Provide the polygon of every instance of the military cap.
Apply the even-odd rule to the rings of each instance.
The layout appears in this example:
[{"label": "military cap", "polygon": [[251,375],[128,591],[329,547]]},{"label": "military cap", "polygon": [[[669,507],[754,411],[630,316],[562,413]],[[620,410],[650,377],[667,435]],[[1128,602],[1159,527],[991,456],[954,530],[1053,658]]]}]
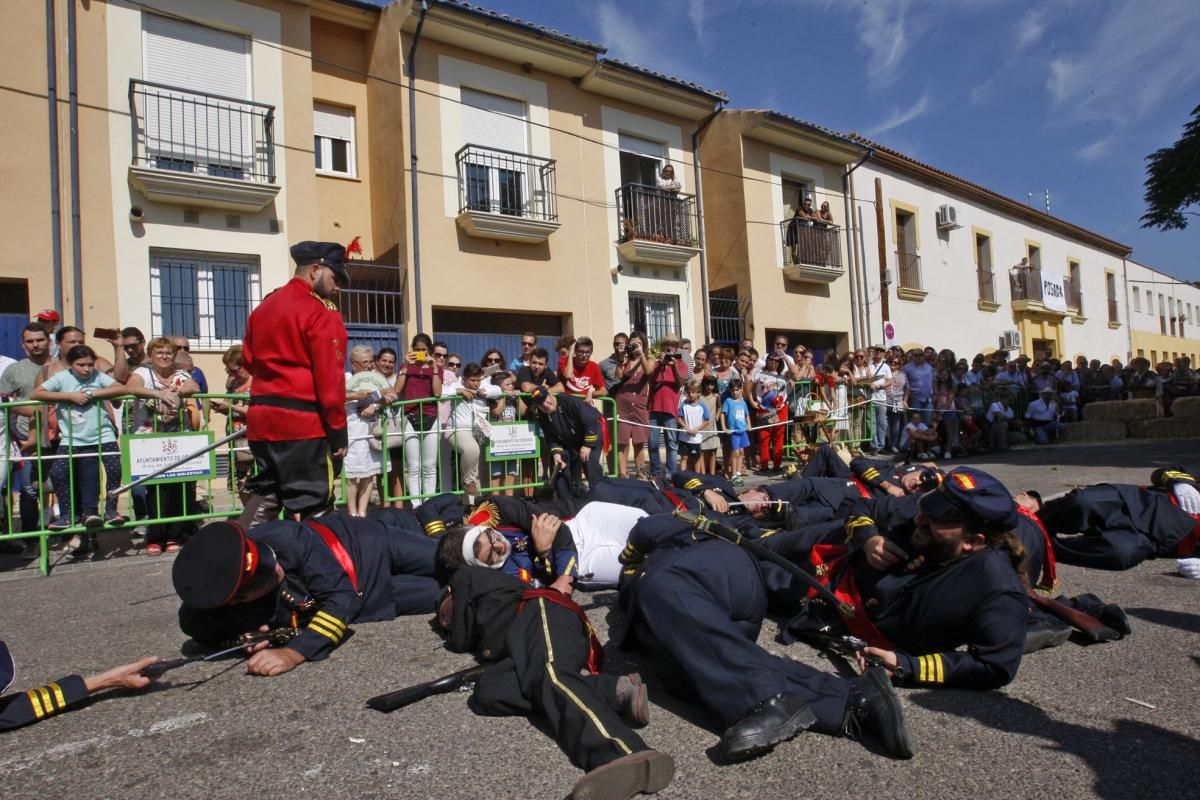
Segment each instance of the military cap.
[{"label": "military cap", "polygon": [[204,526],[181,549],[173,565],[172,578],[175,590],[185,605],[198,609],[213,609],[228,604],[238,592],[248,586],[258,577],[274,571],[276,563],[274,553],[267,547],[259,545],[247,536],[236,523],[221,521]]},{"label": "military cap", "polygon": [[532,404],[539,405],[549,396],[550,392],[548,388],[544,385],[538,385],[530,392],[530,400]]},{"label": "military cap", "polygon": [[337,243],[329,242],[303,241],[294,245],[290,248],[291,255],[297,266],[303,266],[317,264],[328,267],[332,270],[339,285],[347,287],[350,283],[350,278],[344,262],[345,258],[345,248]]},{"label": "military cap", "polygon": [[945,474],[936,488],[923,494],[918,501],[920,511],[928,517],[943,520],[961,520],[979,525],[988,530],[1000,531],[1015,528],[1019,522],[1015,503],[1007,489],[1000,481],[984,472],[966,467],[959,467]]}]

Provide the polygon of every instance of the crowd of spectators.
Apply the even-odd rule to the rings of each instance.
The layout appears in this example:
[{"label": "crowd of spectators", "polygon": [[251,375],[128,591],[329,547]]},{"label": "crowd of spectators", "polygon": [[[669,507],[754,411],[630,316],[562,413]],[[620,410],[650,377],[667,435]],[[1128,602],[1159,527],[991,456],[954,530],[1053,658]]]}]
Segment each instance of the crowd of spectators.
[{"label": "crowd of spectators", "polygon": [[[386,497],[420,498],[460,487],[470,499],[485,490],[509,493],[538,477],[537,459],[490,460],[486,453],[494,424],[538,420],[538,408],[525,399],[536,387],[581,398],[620,420],[605,431],[604,445],[619,476],[660,478],[682,467],[740,482],[749,471],[780,472],[786,456],[802,455],[806,448],[828,442],[867,452],[921,460],[1005,449],[1018,442],[1053,443],[1092,401],[1157,397],[1168,411],[1175,398],[1198,394],[1197,377],[1186,357],[1155,366],[1140,356],[1129,363],[1006,356],[1003,351],[961,359],[951,350],[883,348],[815,352],[779,334],[762,353],[750,341],[698,346],[668,333],[652,344],[643,332],[614,335],[611,351],[601,358],[591,338],[563,336],[549,353],[531,331],[521,337],[521,353],[510,360],[494,347],[473,363],[422,332],[412,337],[406,353],[361,344],[350,349],[345,393],[350,444],[344,464],[346,510],[359,516]],[[110,331],[111,361],[87,346],[81,329],[58,325],[57,315],[46,310],[21,333],[26,359],[0,362],[0,393],[4,400],[45,400],[50,410],[37,423],[30,407],[10,412],[4,432],[5,504],[16,498],[21,530],[86,528],[73,546],[86,552],[94,529],[126,523],[113,502],[98,508],[101,470],[109,486],[121,479],[116,454],[118,433],[201,429],[201,403],[191,396],[208,392],[208,381],[191,359],[187,338],[146,338],[136,327]],[[175,490],[134,491],[132,513],[139,520],[191,516],[200,510],[192,483]],[[149,555],[175,550],[191,531],[193,523],[157,523],[144,530]],[[224,353],[225,393],[245,395],[251,382],[236,345]],[[229,432],[245,425],[247,405],[236,400],[212,399],[207,409],[225,416]],[[239,496],[254,459],[238,450],[230,466]],[[57,508],[43,509],[38,497],[53,495]]]}]

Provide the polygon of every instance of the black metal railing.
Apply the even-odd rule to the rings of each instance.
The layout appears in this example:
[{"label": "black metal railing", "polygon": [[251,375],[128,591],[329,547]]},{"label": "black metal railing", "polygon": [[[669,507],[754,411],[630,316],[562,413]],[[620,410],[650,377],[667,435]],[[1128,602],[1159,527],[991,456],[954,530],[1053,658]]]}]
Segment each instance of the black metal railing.
[{"label": "black metal railing", "polygon": [[371,325],[400,326],[404,321],[404,292],[406,273],[401,267],[351,259],[346,264],[350,279],[350,286],[339,290],[338,304],[344,322],[348,325]]},{"label": "black metal railing", "polygon": [[1108,310],[1108,321],[1111,323],[1119,323],[1118,308],[1118,301],[1110,297],[1107,302]]},{"label": "black metal railing", "polygon": [[1025,300],[1043,302],[1043,288],[1041,270],[1036,268],[1022,267],[1017,267],[1010,270],[1010,283],[1011,297],[1013,301]]},{"label": "black metal railing", "polygon": [[898,287],[904,289],[921,290],[920,263],[920,258],[919,254],[896,250],[898,273]]},{"label": "black metal railing", "polygon": [[456,152],[457,175],[459,187],[459,213],[472,211],[506,215],[548,221],[557,221],[554,160],[479,145],[467,144]]},{"label": "black metal railing", "polygon": [[1066,299],[1066,304],[1069,308],[1074,309],[1077,313],[1082,314],[1081,290],[1076,284],[1069,279],[1065,279],[1064,284]]},{"label": "black metal railing", "polygon": [[749,306],[749,299],[739,299],[736,287],[712,291],[709,296],[709,307],[713,341],[725,344],[735,344],[740,342],[744,336],[746,318]]},{"label": "black metal railing", "polygon": [[137,80],[130,80],[129,89],[133,164],[166,170],[265,183],[275,183],[274,125],[275,109],[271,105]]},{"label": "black metal railing", "polygon": [[990,303],[995,303],[994,275],[990,270],[978,269],[977,272],[979,300]]},{"label": "black metal railing", "polygon": [[841,269],[842,263],[839,243],[840,227],[801,217],[793,217],[778,223],[783,247],[783,262],[785,266],[802,265],[831,267]]},{"label": "black metal railing", "polygon": [[641,184],[625,184],[615,191],[620,237],[620,243],[635,239],[692,247],[696,245],[695,226],[695,197]]}]

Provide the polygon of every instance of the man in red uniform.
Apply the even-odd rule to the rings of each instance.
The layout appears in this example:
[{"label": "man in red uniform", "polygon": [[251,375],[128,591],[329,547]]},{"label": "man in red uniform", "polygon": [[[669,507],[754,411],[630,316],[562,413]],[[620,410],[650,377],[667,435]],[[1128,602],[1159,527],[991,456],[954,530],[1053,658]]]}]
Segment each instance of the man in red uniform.
[{"label": "man in red uniform", "polygon": [[337,307],[330,298],[350,282],[344,262],[344,248],[337,243],[304,241],[293,246],[290,253],[297,266],[292,280],[267,296],[248,318],[243,345],[243,365],[252,377],[246,435],[256,462],[256,472],[246,484],[255,496],[247,504],[242,520],[243,529],[276,517],[280,504],[286,512],[304,518],[320,515],[332,508],[334,484],[347,448],[344,363],[347,334]]}]

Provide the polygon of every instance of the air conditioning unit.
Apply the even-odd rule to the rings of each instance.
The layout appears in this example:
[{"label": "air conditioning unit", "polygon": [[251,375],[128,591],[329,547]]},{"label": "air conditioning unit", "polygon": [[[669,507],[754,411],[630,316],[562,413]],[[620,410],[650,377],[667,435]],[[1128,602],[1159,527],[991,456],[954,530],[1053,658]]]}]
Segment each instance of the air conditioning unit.
[{"label": "air conditioning unit", "polygon": [[1021,345],[1021,339],[1020,332],[1016,330],[1004,331],[1000,338],[1001,348],[1005,350],[1013,350],[1020,349]]},{"label": "air conditioning unit", "polygon": [[957,216],[957,210],[953,205],[944,204],[939,207],[936,213],[936,225],[939,230],[951,230],[963,227],[958,223]]}]

